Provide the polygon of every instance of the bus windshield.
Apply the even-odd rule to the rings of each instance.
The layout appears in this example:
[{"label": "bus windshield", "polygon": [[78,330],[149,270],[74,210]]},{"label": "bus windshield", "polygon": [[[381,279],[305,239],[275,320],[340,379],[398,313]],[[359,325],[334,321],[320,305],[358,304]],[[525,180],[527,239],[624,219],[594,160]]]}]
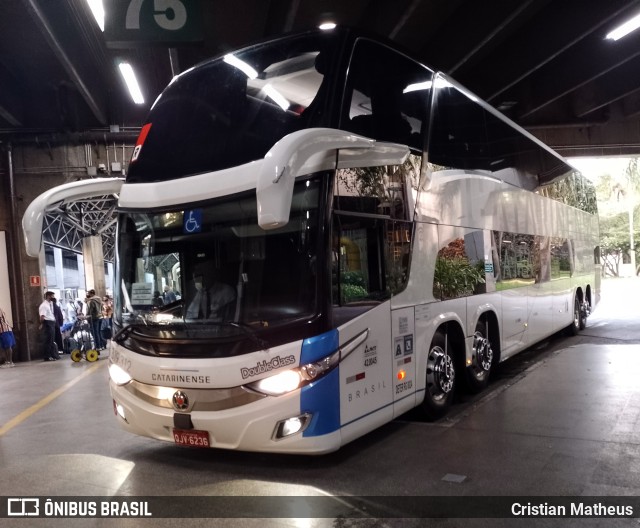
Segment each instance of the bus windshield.
[{"label": "bus windshield", "polygon": [[124,212],[120,214],[118,240],[119,287],[114,289],[116,304],[114,317],[122,335],[134,342],[132,348],[145,352],[143,342],[157,340],[154,352],[167,345],[165,353],[169,355],[230,355],[262,348],[275,330],[309,320],[318,312],[318,293],[317,266],[320,248],[319,235],[322,176],[295,183],[289,223],[281,228],[267,231],[258,227],[255,193],[248,192],[174,210],[158,212]]},{"label": "bus windshield", "polygon": [[335,37],[317,33],[273,41],[248,48],[211,61],[175,77],[153,105],[144,128],[144,142],[134,154],[126,182],[143,182],[162,181],[234,167],[262,158],[277,141],[292,132],[313,126],[321,126],[327,91],[320,88],[327,83],[324,71],[332,61]]}]

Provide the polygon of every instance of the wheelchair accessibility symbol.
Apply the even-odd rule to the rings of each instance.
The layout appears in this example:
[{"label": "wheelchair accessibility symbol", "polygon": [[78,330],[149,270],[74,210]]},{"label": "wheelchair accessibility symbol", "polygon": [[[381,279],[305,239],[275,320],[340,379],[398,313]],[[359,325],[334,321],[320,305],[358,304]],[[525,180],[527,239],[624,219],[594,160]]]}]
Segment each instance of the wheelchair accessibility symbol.
[{"label": "wheelchair accessibility symbol", "polygon": [[202,210],[200,209],[185,211],[183,226],[183,231],[188,234],[197,233],[201,232],[202,228]]}]

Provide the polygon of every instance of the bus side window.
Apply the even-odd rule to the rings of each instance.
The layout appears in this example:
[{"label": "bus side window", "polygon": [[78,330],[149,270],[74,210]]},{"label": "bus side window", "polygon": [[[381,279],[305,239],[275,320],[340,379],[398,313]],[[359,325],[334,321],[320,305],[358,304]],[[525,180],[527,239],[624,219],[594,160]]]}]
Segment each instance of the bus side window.
[{"label": "bus side window", "polygon": [[340,305],[349,304],[376,304],[388,297],[384,277],[384,264],[382,240],[382,219],[366,218],[336,215],[334,223],[333,245],[332,252],[334,256],[333,291],[333,302]]},{"label": "bus side window", "polygon": [[370,218],[336,215],[334,222],[332,253],[333,305],[375,305],[404,290],[407,285],[412,233],[412,224],[408,222],[395,221],[383,218]]}]

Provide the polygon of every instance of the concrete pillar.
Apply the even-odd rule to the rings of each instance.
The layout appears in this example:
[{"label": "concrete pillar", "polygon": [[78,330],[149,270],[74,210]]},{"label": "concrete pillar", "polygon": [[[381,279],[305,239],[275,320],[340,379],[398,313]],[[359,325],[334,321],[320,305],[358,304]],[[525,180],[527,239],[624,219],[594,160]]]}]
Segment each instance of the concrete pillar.
[{"label": "concrete pillar", "polygon": [[[79,290],[84,289],[86,293],[86,285],[84,265],[84,259],[82,254],[77,254],[78,278],[78,282],[77,286]],[[81,297],[85,294],[79,291],[79,296]]]},{"label": "concrete pillar", "polygon": [[106,289],[112,291],[112,294],[115,293],[115,285],[114,283],[115,279],[114,268],[113,263],[109,262],[108,261],[107,266],[109,281],[106,285]]},{"label": "concrete pillar", "polygon": [[103,297],[105,294],[105,285],[104,258],[102,246],[102,241],[100,236],[91,236],[83,239],[83,255],[85,266],[84,266],[86,290],[94,289],[97,296]]},{"label": "concrete pillar", "polygon": [[62,298],[65,287],[64,276],[64,272],[62,254],[62,249],[55,247],[53,249],[54,258],[55,276],[55,287],[61,291],[60,297]]},{"label": "concrete pillar", "polygon": [[[20,242],[22,238],[22,233],[20,227],[20,220],[22,212],[19,208],[18,192],[14,174],[13,149],[10,143],[0,144],[0,154],[2,158],[0,165],[0,230],[5,230],[7,249],[9,287],[11,302],[10,310],[13,318],[13,329],[17,342],[13,357],[14,361],[27,361],[31,359],[30,350],[35,347],[37,332],[37,298],[41,298],[39,288],[29,288],[29,276],[38,274],[35,258],[28,262],[23,262]],[[4,307],[5,311],[10,307]]]}]

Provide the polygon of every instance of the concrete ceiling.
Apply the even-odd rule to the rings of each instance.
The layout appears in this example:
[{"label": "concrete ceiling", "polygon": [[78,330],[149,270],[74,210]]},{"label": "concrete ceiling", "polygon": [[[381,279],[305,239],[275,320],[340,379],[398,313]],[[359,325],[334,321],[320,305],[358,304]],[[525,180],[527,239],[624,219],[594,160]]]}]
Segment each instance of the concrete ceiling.
[{"label": "concrete ceiling", "polygon": [[[311,28],[330,18],[341,24],[364,28],[396,41],[429,66],[443,70],[565,155],[640,155],[640,30],[616,42],[604,38],[618,23],[640,12],[639,0],[205,0],[198,5],[205,38],[200,42],[172,47],[173,66],[181,71],[204,59],[269,36]],[[173,76],[168,45],[108,47],[84,0],[1,0],[0,5],[0,140],[48,133],[63,134],[109,129],[112,124],[135,133],[154,99]],[[146,104],[139,106],[132,103],[116,70],[116,60],[128,59],[140,73]],[[137,0],[103,0],[107,16],[114,2],[133,2]]]}]

